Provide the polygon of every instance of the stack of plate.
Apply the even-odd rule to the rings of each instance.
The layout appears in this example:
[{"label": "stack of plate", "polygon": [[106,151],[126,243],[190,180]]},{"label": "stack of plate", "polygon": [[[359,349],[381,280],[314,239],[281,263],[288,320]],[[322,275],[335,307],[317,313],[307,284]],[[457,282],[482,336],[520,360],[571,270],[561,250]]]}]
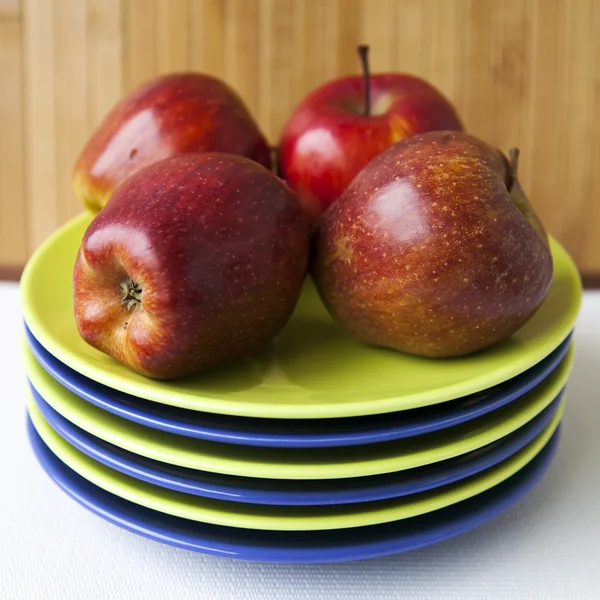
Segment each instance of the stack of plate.
[{"label": "stack of plate", "polygon": [[564,250],[552,241],[555,275],[548,297],[534,317],[510,339],[487,351],[462,359],[428,360],[368,347],[354,341],[332,322],[309,282],[293,317],[276,342],[261,353],[200,376],[169,382],[155,381],[139,376],[83,343],[76,330],[71,301],[71,272],[78,246],[90,218],[84,214],[60,230],[42,246],[27,266],[22,282],[22,303],[26,326],[25,364],[31,387],[29,402],[30,439],[41,464],[58,485],[83,505],[113,523],[159,541],[194,550],[243,559],[284,562],[321,562],[365,558],[408,550],[446,539],[484,522],[523,496],[540,479],[555,450],[564,401],[564,389],[573,363],[570,336],[579,308],[581,289],[577,270]]}]

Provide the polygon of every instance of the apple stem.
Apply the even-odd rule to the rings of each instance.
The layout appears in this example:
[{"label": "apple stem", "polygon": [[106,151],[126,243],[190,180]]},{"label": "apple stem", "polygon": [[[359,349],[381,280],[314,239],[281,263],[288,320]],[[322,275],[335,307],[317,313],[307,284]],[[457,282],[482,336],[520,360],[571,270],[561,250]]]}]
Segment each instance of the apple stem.
[{"label": "apple stem", "polygon": [[358,45],[358,52],[361,62],[363,72],[364,86],[364,116],[371,116],[371,87],[369,65],[368,57],[369,51],[369,45]]},{"label": "apple stem", "polygon": [[513,179],[517,177],[518,165],[520,152],[518,148],[514,147],[509,149],[510,168]]},{"label": "apple stem", "polygon": [[519,148],[513,147],[509,149],[509,165],[508,182],[507,186],[509,191],[511,190],[517,177],[518,169],[519,157],[520,153]]}]

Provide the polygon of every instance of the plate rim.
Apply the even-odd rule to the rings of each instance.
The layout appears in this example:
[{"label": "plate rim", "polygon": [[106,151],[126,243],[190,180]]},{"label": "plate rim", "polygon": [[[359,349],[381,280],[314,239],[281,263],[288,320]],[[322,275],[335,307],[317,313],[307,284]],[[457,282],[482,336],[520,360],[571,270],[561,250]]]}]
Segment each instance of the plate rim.
[{"label": "plate rim", "polygon": [[[228,476],[199,471],[198,480],[193,479],[194,470],[190,475],[160,471],[162,463],[148,459],[141,459],[136,455],[99,439],[73,424],[49,406],[36,391],[32,390],[35,403],[48,424],[67,442],[91,458],[113,469],[155,485],[198,496],[245,503],[285,505],[294,506],[355,503],[395,498],[425,491],[462,480],[500,463],[520,450],[536,438],[551,421],[565,396],[560,396],[530,422],[504,438],[482,448],[450,460],[453,464],[436,463],[417,469],[417,484],[414,480],[414,471],[394,473],[377,476],[343,480],[344,490],[335,479],[335,486],[331,486],[331,480],[309,481],[309,489],[288,488],[267,489],[263,487],[243,488],[248,482],[261,481],[253,478],[233,477],[231,482],[227,482]],[[143,461],[151,461],[157,464],[146,465]],[[276,480],[267,480],[275,486]],[[482,456],[481,451],[487,448]]]},{"label": "plate rim", "polygon": [[476,496],[500,484],[519,472],[542,451],[559,425],[563,414],[564,401],[560,406],[552,421],[536,439],[510,458],[487,470],[461,481],[425,492],[393,499],[344,505],[296,506],[279,506],[235,503],[224,500],[207,499],[157,487],[122,474],[88,457],[60,437],[45,420],[33,401],[28,398],[28,413],[39,435],[54,454],[75,472],[102,489],[129,501],[156,511],[190,520],[216,525],[265,531],[305,531],[334,530],[368,526],[404,520],[439,510]]},{"label": "plate rim", "polygon": [[190,394],[175,387],[168,388],[168,396],[164,390],[165,383],[149,379],[132,380],[129,376],[127,368],[123,367],[122,374],[117,374],[95,367],[77,354],[62,348],[61,344],[49,335],[31,307],[30,296],[37,265],[48,249],[77,227],[86,227],[93,215],[83,212],[53,232],[38,248],[25,266],[20,285],[21,305],[25,321],[35,337],[57,359],[89,378],[121,391],[156,402],[193,410],[241,416],[290,419],[297,418],[299,409],[311,411],[303,413],[304,418],[329,418],[359,416],[403,410],[434,405],[477,392],[507,380],[523,372],[541,360],[562,343],[574,326],[578,316],[582,299],[581,279],[578,270],[569,254],[554,238],[549,237],[554,261],[559,253],[567,267],[565,273],[568,277],[574,300],[568,311],[568,319],[564,328],[554,341],[550,352],[545,345],[528,354],[517,364],[500,365],[492,374],[485,372],[467,381],[456,382],[440,388],[417,392],[403,396],[387,397],[369,401],[355,400],[342,403],[330,403],[322,402],[300,407],[294,403],[252,403],[231,399],[215,398],[201,394]]},{"label": "plate rim", "polygon": [[[209,442],[154,431],[111,415],[87,403],[63,388],[44,371],[35,360],[28,349],[24,347],[24,359],[26,374],[42,398],[63,416],[90,433],[115,445],[141,455],[171,464],[219,473],[274,479],[337,479],[378,474],[421,466],[463,454],[499,439],[528,422],[549,405],[564,389],[573,366],[574,351],[572,345],[566,356],[551,376],[516,402],[525,406],[515,406],[515,402],[475,420],[477,428],[473,428],[474,420],[445,431],[454,433],[455,439],[452,443],[426,447],[422,451],[382,457],[356,463],[348,463],[348,452],[360,447],[316,449],[280,449],[275,456],[278,462],[264,463],[264,457],[270,448],[247,447],[243,462],[236,458],[231,459],[231,453],[239,452],[239,446]],[[338,461],[326,463],[321,459],[317,462],[299,462],[296,457],[318,452],[321,458],[323,451],[334,456],[339,455]],[[376,445],[379,452],[386,443],[389,447],[410,442],[410,438]],[[476,433],[468,437],[460,429],[475,429]],[[183,448],[182,440],[194,446],[194,450]],[[434,432],[421,437],[440,436]],[[288,463],[281,460],[287,453]],[[247,460],[254,454],[255,461]],[[294,456],[296,460],[290,462],[289,458]],[[198,448],[204,448],[204,455]],[[48,388],[40,389],[44,384]]]},{"label": "plate rim", "polygon": [[[350,529],[341,531],[339,536],[333,537],[324,532],[286,532],[282,537],[281,532],[263,532],[259,539],[251,530],[238,530],[216,526],[202,527],[200,537],[185,520],[166,516],[147,509],[138,509],[133,505],[106,492],[89,483],[60,462],[40,440],[28,419],[27,428],[31,446],[41,468],[55,485],[78,504],[111,524],[148,539],[192,551],[240,560],[279,563],[333,563],[380,557],[418,549],[466,533],[504,512],[531,492],[545,475],[556,454],[560,438],[560,427],[541,454],[522,471],[505,482],[485,493],[475,502],[471,499],[441,510],[433,517],[419,517],[403,523],[399,533],[395,523],[364,528],[358,531]],[[253,538],[247,543],[234,536],[248,537],[248,533]],[[218,537],[229,533],[231,538],[220,542]],[[325,539],[327,543],[315,544],[315,538]],[[349,543],[353,536],[360,541]],[[296,545],[290,545],[292,539]]]},{"label": "plate rim", "polygon": [[[187,411],[193,415],[198,415],[200,424],[169,416],[165,417],[145,410],[143,406],[130,406],[125,398],[119,399],[118,395],[128,396],[123,391],[107,389],[117,394],[116,398],[96,386],[107,387],[73,370],[50,354],[24,325],[24,336],[27,345],[42,368],[64,387],[82,399],[123,419],[161,431],[193,438],[232,444],[279,448],[343,447],[404,439],[446,429],[489,413],[516,400],[539,384],[557,368],[572,344],[572,333],[551,353],[527,371],[494,387],[504,386],[505,390],[494,390],[491,396],[455,409],[441,404],[438,409],[452,411],[449,416],[440,414],[428,419],[424,417],[414,422],[402,425],[401,418],[407,411],[390,412],[389,418],[395,416],[398,421],[391,424],[383,419],[380,424],[367,427],[361,425],[354,430],[349,427],[345,429],[316,434],[268,431],[260,433],[255,429],[244,429],[242,424],[239,428],[227,429],[218,425],[202,423],[201,415],[233,420],[250,418],[228,415],[218,415],[196,411]],[[268,421],[285,427],[292,420],[278,419],[256,419],[262,422]],[[528,377],[525,384],[515,380],[522,378],[535,368],[539,371]],[[160,404],[160,407],[183,411],[187,410]],[[462,399],[486,393],[485,390]],[[375,418],[389,415],[370,415]],[[356,420],[360,421],[361,417],[349,417]],[[460,402],[460,398],[447,403]],[[130,395],[132,401],[140,400]],[[550,361],[548,365],[541,365],[546,361]]]}]

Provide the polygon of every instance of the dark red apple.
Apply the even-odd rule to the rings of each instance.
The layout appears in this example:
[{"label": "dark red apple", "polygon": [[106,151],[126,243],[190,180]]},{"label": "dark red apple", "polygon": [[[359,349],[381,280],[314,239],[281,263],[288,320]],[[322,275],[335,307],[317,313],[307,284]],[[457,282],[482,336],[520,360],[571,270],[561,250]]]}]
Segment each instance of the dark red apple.
[{"label": "dark red apple", "polygon": [[162,159],[178,155],[206,152],[221,152],[245,156],[267,167],[271,167],[270,150],[264,137],[239,96],[223,82],[215,78],[195,73],[177,73],[156,78],[128,94],[112,109],[92,135],[77,159],[72,178],[73,191],[89,209],[96,212],[102,208],[116,187],[130,175],[142,168]]},{"label": "dark red apple", "polygon": [[430,84],[414,76],[396,73],[369,75],[367,61],[367,47],[362,46],[358,48],[363,61],[363,77],[357,76],[346,77],[329,82],[315,90],[300,103],[284,128],[279,146],[279,172],[288,182],[299,198],[306,212],[315,221],[337,199],[357,174],[369,161],[391,145],[411,135],[436,130],[462,130],[462,124],[453,106]]},{"label": "dark red apple", "polygon": [[408,138],[390,147],[364,168],[337,202],[327,211],[316,234],[316,258],[313,275],[323,300],[335,319],[355,337],[366,343],[430,357],[448,357],[468,354],[492,345],[511,335],[530,318],[545,298],[551,283],[553,266],[546,233],[516,178],[516,151],[509,162],[502,153],[464,132],[432,132]]},{"label": "dark red apple", "polygon": [[201,154],[164,159],[140,171],[121,184],[86,231],[76,261],[73,277],[74,312],[78,330],[85,341],[141,374],[156,378],[172,378],[194,373],[248,353],[270,341],[286,323],[298,299],[307,270],[310,226],[293,193],[271,171],[246,158],[223,154]]}]

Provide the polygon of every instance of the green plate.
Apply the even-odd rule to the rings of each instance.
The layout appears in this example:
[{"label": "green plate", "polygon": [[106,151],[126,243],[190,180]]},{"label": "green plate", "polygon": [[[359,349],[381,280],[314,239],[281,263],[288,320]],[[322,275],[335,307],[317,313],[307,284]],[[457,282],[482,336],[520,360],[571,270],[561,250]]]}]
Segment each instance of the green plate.
[{"label": "green plate", "polygon": [[410,518],[446,507],[481,493],[499,484],[520,470],[538,454],[549,440],[560,422],[564,404],[562,402],[552,421],[536,439],[523,449],[502,463],[466,480],[430,491],[394,499],[345,505],[310,507],[269,506],[237,503],[197,497],[148,484],[113,470],[95,461],[73,447],[60,437],[45,420],[30,397],[29,411],[33,424],[45,443],[60,460],[86,479],[103,489],[137,504],[168,514],[196,521],[234,527],[267,530],[311,530],[338,529],[372,525]]},{"label": "green plate", "polygon": [[553,351],[566,337],[574,326],[581,301],[581,286],[578,271],[565,250],[553,240],[552,248],[555,265],[554,280],[546,300],[530,321],[508,340],[486,351],[465,358],[437,360],[415,357],[358,343],[335,324],[324,308],[312,284],[308,282],[293,317],[275,343],[261,352],[205,374],[167,382],[151,380],[135,373],[85,343],[78,334],[73,316],[72,295],[72,270],[79,244],[91,217],[85,213],[67,224],[44,243],[29,262],[22,277],[21,298],[25,321],[36,338],[50,353],[73,369],[92,379],[115,389],[157,402],[188,409],[240,416],[275,418],[329,418],[367,415],[428,406],[480,391],[512,378],[536,364]]},{"label": "green plate", "polygon": [[167,463],[206,471],[234,475],[274,479],[333,479],[381,474],[422,466],[464,454],[493,442],[511,433],[532,419],[554,400],[565,385],[571,369],[573,354],[572,349],[550,376],[534,389],[510,404],[484,416],[442,431],[397,441],[345,448],[321,448],[307,449],[250,447],[213,442],[180,436],[148,428],[115,416],[86,402],[64,388],[42,369],[29,350],[25,348],[24,353],[27,374],[33,386],[48,403],[61,415],[86,431],[121,448],[143,456]]}]

